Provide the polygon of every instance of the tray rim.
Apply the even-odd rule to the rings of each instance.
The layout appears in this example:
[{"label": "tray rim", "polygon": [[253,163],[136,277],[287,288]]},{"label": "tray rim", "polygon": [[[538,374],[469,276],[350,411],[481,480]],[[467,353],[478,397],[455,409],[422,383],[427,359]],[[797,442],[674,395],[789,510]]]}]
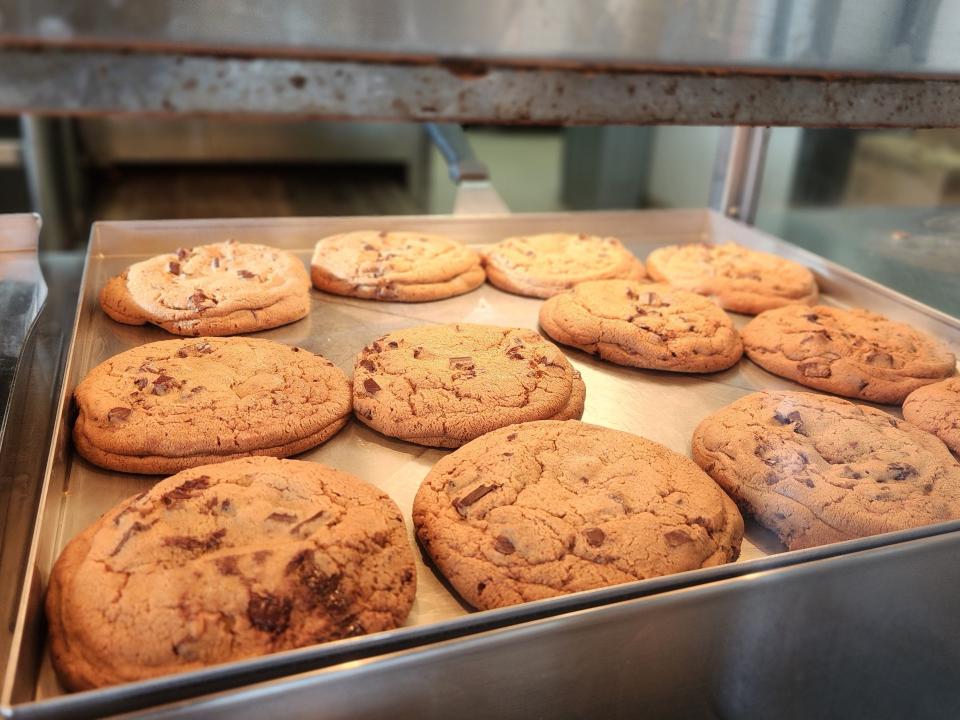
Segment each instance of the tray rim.
[{"label": "tray rim", "polygon": [[[95,712],[98,703],[124,701],[128,709],[152,707],[135,700],[154,693],[174,693],[184,685],[196,686],[196,691],[178,699],[202,696],[201,688],[219,681],[225,685],[220,691],[237,691],[262,681],[283,680],[297,673],[287,671],[298,664],[314,664],[313,671],[334,667],[345,660],[371,661],[398,652],[466,639],[488,631],[509,631],[540,620],[559,620],[573,613],[602,610],[626,602],[715,586],[719,583],[746,581],[759,574],[789,570],[815,561],[852,556],[960,531],[960,519],[763,557],[551,598],[495,610],[479,611],[455,618],[220,664],[208,668],[41,700],[11,701],[24,652],[23,644],[31,598],[41,592],[35,570],[43,526],[41,512],[46,508],[51,479],[59,448],[56,429],[48,452],[11,643],[0,696],[0,715],[12,717],[45,717],[49,712]],[[680,208],[676,209],[575,211],[481,215],[340,216],[166,220],[95,221],[91,226],[78,299],[58,400],[54,428],[62,427],[73,390],[67,381],[74,363],[83,306],[82,297],[89,280],[96,241],[101,228],[159,228],[174,226],[295,226],[320,221],[361,221],[369,219],[378,223],[450,220],[458,222],[497,220],[587,218],[593,215],[628,216],[658,214],[702,218],[701,231],[708,232],[714,224],[745,227],[765,241],[815,269],[822,267],[848,281],[856,283],[960,331],[960,319],[914,299],[788,241],[705,208]],[[244,677],[261,673],[262,679],[243,682]],[[380,645],[397,648],[378,653]]]}]

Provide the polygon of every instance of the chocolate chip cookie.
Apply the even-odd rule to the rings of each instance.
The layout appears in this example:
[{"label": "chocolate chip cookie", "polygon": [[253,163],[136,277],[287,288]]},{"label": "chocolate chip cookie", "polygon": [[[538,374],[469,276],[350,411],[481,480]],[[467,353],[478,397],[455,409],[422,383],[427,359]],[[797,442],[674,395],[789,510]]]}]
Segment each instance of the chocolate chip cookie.
[{"label": "chocolate chip cookie", "polygon": [[484,263],[489,281],[500,289],[525,296],[548,298],[583,281],[611,278],[638,279],[645,277],[644,265],[616,238],[577,234],[552,233],[508,238],[487,249],[484,254]]},{"label": "chocolate chip cookie", "polygon": [[795,305],[763,312],[743,328],[742,334],[746,355],[764,369],[809,387],[850,397],[881,403],[900,404],[908,394],[919,387],[938,381],[953,374],[956,362],[954,355],[940,342],[906,325],[888,320],[884,316],[860,309],[846,310],[824,306],[811,307]]},{"label": "chocolate chip cookie", "polygon": [[647,284],[626,280],[600,280],[581,283],[570,290],[554,296],[542,304],[539,316],[541,326],[551,338],[622,365],[680,372],[713,372],[728,368],[736,363],[742,355],[742,342],[730,318],[712,301],[700,295],[661,284]]},{"label": "chocolate chip cookie", "polygon": [[414,500],[413,517],[418,539],[440,571],[467,602],[478,608],[489,609],[729,562],[738,558],[744,523],[734,503],[693,462],[659,444],[631,434],[574,421],[541,421],[509,426],[483,436],[441,459],[425,478]]},{"label": "chocolate chip cookie", "polygon": [[312,260],[311,273],[314,286],[320,290],[336,294],[371,299],[411,302],[431,301],[465,293],[482,285],[486,278],[479,254],[462,244],[444,236],[410,232],[357,231],[327,237],[318,242]]},{"label": "chocolate chip cookie", "polygon": [[692,442],[694,459],[742,506],[779,537],[789,549],[804,548],[960,518],[960,466],[939,439],[882,411],[837,398],[802,392],[763,392],[750,394],[704,419],[695,431]]},{"label": "chocolate chip cookie", "polygon": [[732,242],[719,245],[696,243],[668,246],[653,251],[647,258],[647,269],[651,277],[676,287],[712,297],[722,308],[735,312],[753,315],[769,309],[795,303],[813,304],[818,296],[818,288],[812,271],[797,263],[768,253],[752,250]]},{"label": "chocolate chip cookie", "polygon": [[288,456],[307,450],[327,440],[346,423],[351,409],[350,384],[343,372],[322,357],[296,347],[255,338],[206,338],[155,342],[119,354],[96,366],[76,388],[75,398],[79,411],[73,434],[76,450],[91,463],[110,469],[144,474],[167,474],[191,467],[253,455]]},{"label": "chocolate chip cookie", "polygon": [[398,507],[386,494],[351,475],[316,463],[260,458],[250,458],[182,471],[110,510],[66,546],[53,569],[46,598],[53,664],[63,684],[70,690],[81,690],[143,679],[397,627],[406,619],[414,600],[416,584],[414,557]]},{"label": "chocolate chip cookie", "polygon": [[903,415],[905,419],[924,430],[937,436],[954,452],[960,454],[960,377],[955,377],[947,380],[928,385],[913,391],[903,402]]},{"label": "chocolate chip cookie", "polygon": [[531,330],[464,324],[413,327],[381,337],[358,354],[353,383],[355,414],[361,421],[383,434],[428,446],[457,447],[496,428],[526,420],[580,418],[584,408],[585,388],[582,380],[558,348]]},{"label": "chocolate chip cookie", "polygon": [[105,313],[118,322],[134,325],[152,323],[174,334],[192,336],[223,336],[264,330],[296,321],[308,315],[310,281],[302,263],[290,253],[265,246],[228,241],[194,248],[180,248],[174,253],[163,254],[133,265],[120,275],[109,280],[100,293],[100,303]]}]

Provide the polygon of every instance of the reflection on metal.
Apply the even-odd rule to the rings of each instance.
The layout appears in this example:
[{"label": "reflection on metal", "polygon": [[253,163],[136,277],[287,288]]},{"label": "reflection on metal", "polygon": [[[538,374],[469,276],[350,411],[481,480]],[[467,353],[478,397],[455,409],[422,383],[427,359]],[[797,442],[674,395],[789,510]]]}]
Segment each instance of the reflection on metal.
[{"label": "reflection on metal", "polygon": [[717,154],[711,184],[710,207],[730,217],[752,225],[756,217],[765,158],[770,132],[769,128],[734,127],[724,129],[719,136]]},{"label": "reflection on metal", "polygon": [[535,69],[492,65],[420,64],[199,56],[0,48],[0,111],[66,114],[113,113],[297,115],[305,117],[539,124],[733,124],[815,126],[955,126],[960,115],[960,81],[818,76],[786,78],[778,75],[679,71],[656,69],[626,72],[585,69]]}]

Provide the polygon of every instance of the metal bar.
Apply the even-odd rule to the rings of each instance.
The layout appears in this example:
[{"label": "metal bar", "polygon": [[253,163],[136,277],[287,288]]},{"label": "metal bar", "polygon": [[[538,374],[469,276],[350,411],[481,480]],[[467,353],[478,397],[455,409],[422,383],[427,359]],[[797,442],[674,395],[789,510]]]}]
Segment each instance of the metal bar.
[{"label": "metal bar", "polygon": [[720,136],[711,187],[710,206],[719,212],[752,225],[756,216],[766,152],[770,132],[769,128],[739,127],[724,129]]},{"label": "metal bar", "polygon": [[872,79],[848,77],[800,77],[660,71],[614,72],[563,69],[539,70],[511,67],[365,63],[341,61],[229,58],[194,55],[181,56],[50,50],[0,49],[0,111],[82,115],[108,113],[295,115],[305,117],[536,124],[673,124],[830,126],[951,127],[960,123],[960,80]]}]

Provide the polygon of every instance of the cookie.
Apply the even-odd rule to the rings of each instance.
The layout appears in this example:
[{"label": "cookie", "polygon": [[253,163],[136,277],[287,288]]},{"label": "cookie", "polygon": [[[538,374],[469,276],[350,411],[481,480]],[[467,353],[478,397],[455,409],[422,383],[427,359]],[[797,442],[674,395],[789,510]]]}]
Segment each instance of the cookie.
[{"label": "cookie", "polygon": [[576,421],[540,421],[511,426],[489,433],[441,459],[426,476],[414,500],[413,517],[419,541],[443,575],[467,602],[477,608],[489,609],[725,563],[738,558],[744,523],[734,503],[689,459],[642,437]]},{"label": "cookie", "polygon": [[568,289],[581,282],[608,278],[639,279],[645,277],[644,265],[616,238],[577,234],[554,233],[507,238],[484,252],[484,263],[489,281],[501,290],[532,297],[547,298]]},{"label": "cookie", "polygon": [[427,446],[457,447],[491,430],[526,420],[579,418],[583,412],[585,393],[583,381],[558,348],[531,330],[464,324],[413,327],[381,337],[357,355],[353,384],[355,414],[360,420],[381,433]]},{"label": "cookie", "polygon": [[837,398],[802,392],[763,392],[750,394],[704,419],[695,430],[692,443],[694,460],[764,526],[773,531],[789,549],[799,549],[960,518],[960,466],[939,439],[882,411]]},{"label": "cookie", "polygon": [[539,317],[541,327],[553,339],[622,365],[679,372],[712,372],[727,369],[736,363],[742,355],[742,342],[730,318],[712,301],[700,295],[661,284],[648,284],[625,280],[597,280],[578,284],[573,289],[554,296],[541,305]]},{"label": "cookie", "polygon": [[321,291],[362,298],[407,302],[431,301],[466,293],[482,285],[486,278],[478,253],[462,244],[444,236],[410,232],[357,231],[327,237],[317,243],[311,265],[311,273],[314,286]]},{"label": "cookie", "polygon": [[403,624],[415,599],[416,577],[414,557],[399,509],[383,492],[347,473],[314,463],[263,458],[248,458],[180,472],[114,507],[67,545],[53,569],[46,598],[53,664],[63,684],[71,690],[83,690],[201,668],[215,664],[393,628]]},{"label": "cookie", "polygon": [[815,389],[879,403],[900,404],[913,390],[952,375],[957,360],[945,346],[920,331],[865,310],[844,310],[831,307],[794,305],[764,312],[746,325],[742,331],[745,352],[751,360],[768,371]]},{"label": "cookie", "polygon": [[195,466],[255,455],[283,457],[302,452],[327,440],[345,424],[351,410],[350,384],[343,372],[322,357],[296,347],[255,338],[203,338],[154,342],[121,353],[96,366],[74,390],[79,413],[73,432],[75,447],[86,460],[107,469],[146,474],[167,474]]},{"label": "cookie", "polygon": [[925,386],[914,391],[905,399],[902,410],[905,419],[924,430],[937,436],[954,452],[960,454],[960,377],[955,377],[950,379]]},{"label": "cookie", "polygon": [[192,336],[223,336],[264,330],[293,322],[306,316],[309,311],[309,278],[301,262],[290,253],[265,246],[227,241],[163,254],[135,264],[106,283],[100,294],[100,303],[105,313],[118,322],[134,325],[152,323],[174,334]]},{"label": "cookie", "polygon": [[804,266],[772,254],[752,250],[732,242],[719,245],[693,243],[663,247],[653,251],[647,258],[647,270],[651,277],[676,287],[712,297],[723,308],[734,312],[752,315],[771,309],[794,303],[812,304],[818,298],[818,287],[813,273]]}]

